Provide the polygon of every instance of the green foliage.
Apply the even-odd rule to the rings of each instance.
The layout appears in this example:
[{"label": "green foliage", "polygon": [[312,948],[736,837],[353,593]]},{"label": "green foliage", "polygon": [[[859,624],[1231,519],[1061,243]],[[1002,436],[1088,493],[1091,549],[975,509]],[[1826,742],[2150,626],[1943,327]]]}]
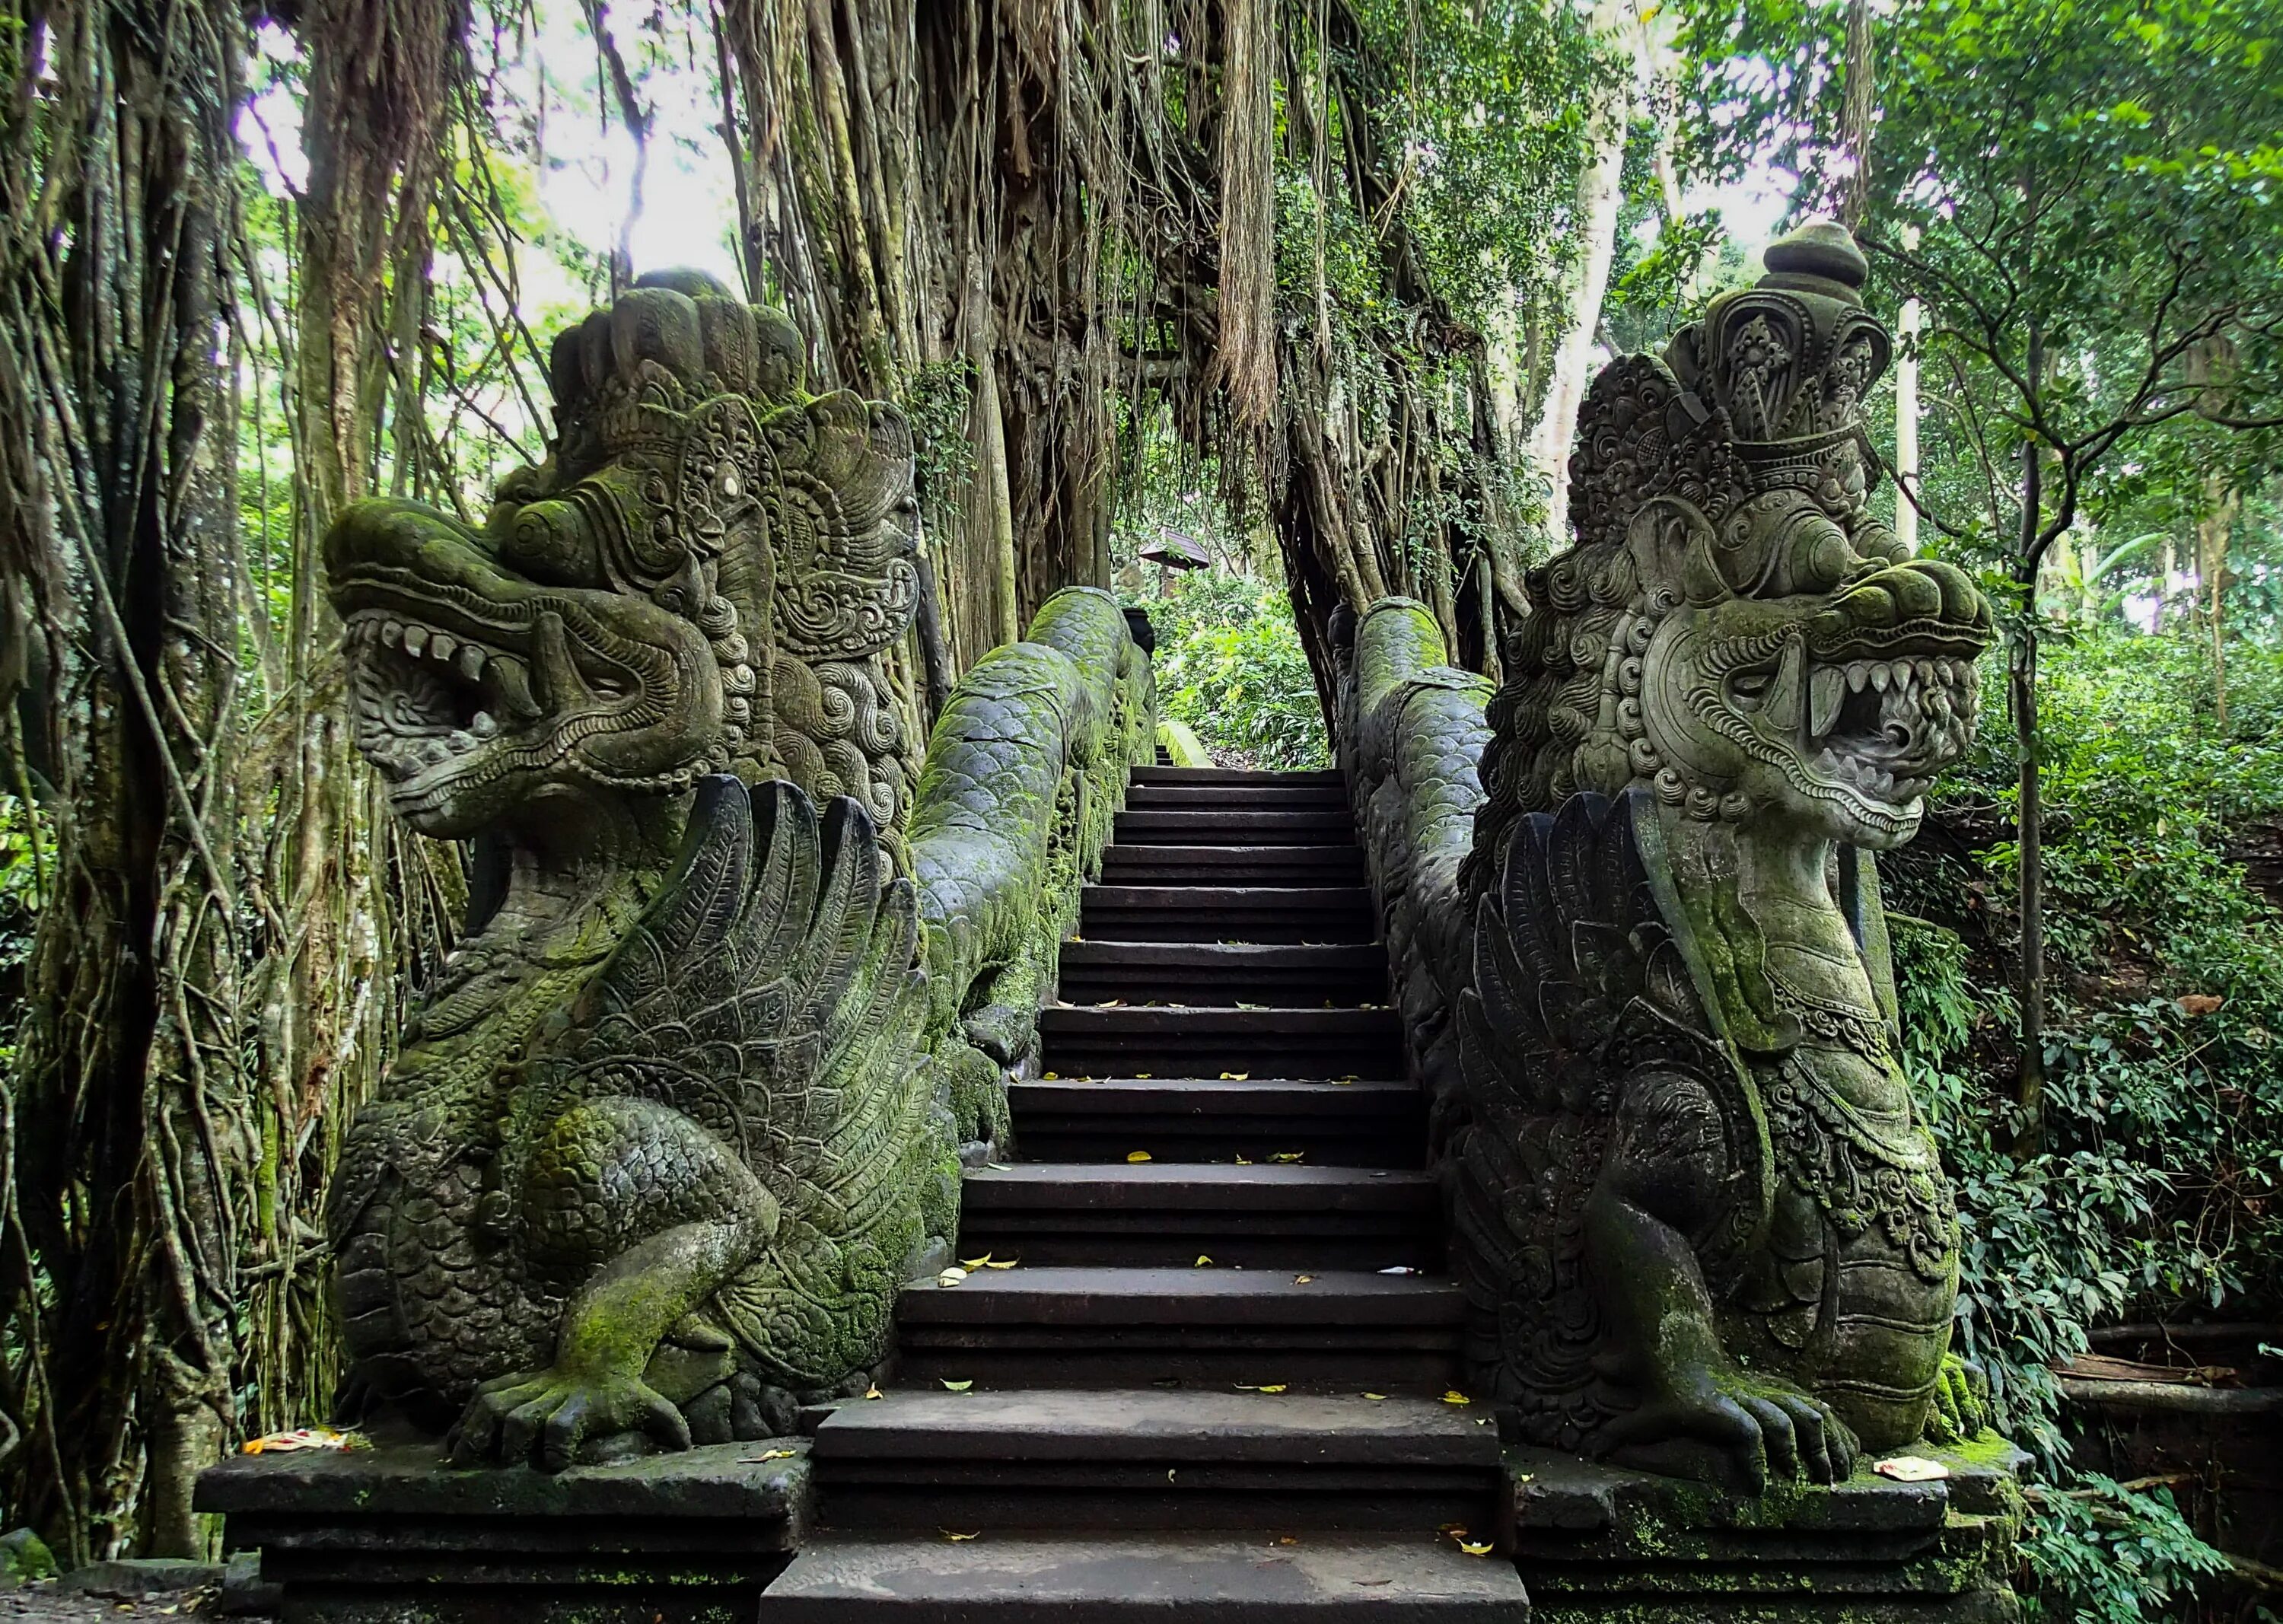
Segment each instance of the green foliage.
[{"label": "green foliage", "polygon": [[911,427],[915,449],[914,486],[925,528],[932,535],[954,535],[974,465],[974,450],[969,430],[973,395],[974,371],[970,358],[959,356],[919,367],[908,384],[901,404]]},{"label": "green foliage", "polygon": [[1374,113],[1389,147],[1400,151],[1402,180],[1411,192],[1405,213],[1435,290],[1463,320],[1478,324],[1517,289],[1550,286],[1564,262],[1562,214],[1575,189],[1588,108],[1630,66],[1588,33],[1581,8],[1529,0],[1362,0],[1354,10],[1380,60],[1403,66],[1405,83],[1390,85]]},{"label": "green foliage", "polygon": [[2271,1316],[2283,1299],[2283,1079],[2277,1076],[2275,1033],[2283,1030],[2283,922],[2227,855],[2230,839],[2251,820],[2283,810],[2283,652],[2247,647],[2232,654],[2231,727],[2215,725],[2208,650],[2198,636],[2152,636],[2102,628],[2047,651],[2042,734],[2049,916],[2057,993],[2047,1031],[2048,1120],[2043,1153],[2023,1163],[2011,1158],[2011,840],[2014,742],[1991,673],[1981,740],[1936,811],[1953,844],[1931,835],[1892,861],[1895,959],[1906,1036],[1905,1059],[1959,1185],[1964,1234],[1960,1345],[1988,1370],[2008,1429],[2052,1467],[2025,1552],[2052,1617],[2105,1621],[2163,1616],[2218,1559],[2191,1535],[2167,1496],[2129,1493],[2068,1468],[2051,1365],[2085,1351],[2090,1324],[2209,1313],[2240,1320]]},{"label": "green foliage", "polygon": [[1204,569],[1182,576],[1168,597],[1139,600],[1150,614],[1157,638],[1155,663],[1160,713],[1189,727],[1221,764],[1290,770],[1329,766],[1329,746],[1313,681],[1283,587],[1223,571]]},{"label": "green foliage", "polygon": [[[2195,1536],[2181,1516],[2168,1488],[2137,1493],[2100,1474],[2085,1473],[2069,1493],[2038,1492],[2022,1553],[2047,1596],[2066,1596],[2066,1616],[2092,1624],[2140,1624],[2173,1602],[2192,1596],[2197,1578],[2227,1571],[2227,1559]],[[2050,1606],[2037,1606],[2038,1617],[2052,1612]]]},{"label": "green foliage", "polygon": [[[2265,0],[1926,0],[1882,12],[1874,42],[1879,113],[1862,223],[1882,301],[1915,294],[1927,310],[1928,493],[1954,526],[2007,558],[2018,549],[2020,446],[2025,431],[2048,449],[2040,549],[2088,508],[2097,511],[2144,480],[2150,458],[2219,465],[2242,488],[2275,467],[2283,405],[2283,84],[2271,66],[2283,36]],[[1790,0],[1683,0],[1684,46],[1702,65],[1687,144],[1699,172],[1726,175],[1764,165],[1803,176],[1796,207],[1833,207],[1850,180],[1842,131],[1845,6]],[[2011,560],[2025,582],[2034,562]]]}]

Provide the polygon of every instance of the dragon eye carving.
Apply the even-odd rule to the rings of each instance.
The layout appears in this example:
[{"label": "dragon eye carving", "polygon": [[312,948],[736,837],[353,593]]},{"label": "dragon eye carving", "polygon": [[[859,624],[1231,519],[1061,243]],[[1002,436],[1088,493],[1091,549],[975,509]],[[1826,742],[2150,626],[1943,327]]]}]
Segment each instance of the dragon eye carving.
[{"label": "dragon eye carving", "polygon": [[1772,668],[1761,668],[1736,672],[1730,676],[1727,686],[1731,702],[1739,710],[1749,714],[1759,712],[1764,707],[1777,674]]}]

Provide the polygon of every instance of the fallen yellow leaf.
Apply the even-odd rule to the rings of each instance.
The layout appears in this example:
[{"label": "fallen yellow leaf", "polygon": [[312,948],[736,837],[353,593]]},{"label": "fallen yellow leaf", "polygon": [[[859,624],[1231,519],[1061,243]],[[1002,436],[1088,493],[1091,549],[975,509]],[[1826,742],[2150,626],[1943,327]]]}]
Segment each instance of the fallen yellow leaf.
[{"label": "fallen yellow leaf", "polygon": [[979,1531],[970,1533],[961,1533],[945,1529],[942,1532],[945,1539],[950,1542],[962,1542],[974,1540],[979,1537]]},{"label": "fallen yellow leaf", "polygon": [[1254,1165],[1250,1159],[1240,1154],[1235,1159],[1236,1165],[1243,1166],[1250,1166]]},{"label": "fallen yellow leaf", "polygon": [[1304,1159],[1305,1152],[1287,1152],[1273,1153],[1271,1159],[1273,1162],[1282,1164],[1298,1163]]},{"label": "fallen yellow leaf", "polygon": [[962,1380],[941,1379],[941,1384],[946,1390],[956,1394],[962,1394],[970,1390],[974,1384],[972,1378]]},{"label": "fallen yellow leaf", "polygon": [[1048,1071],[1041,1074],[1041,1081],[1056,1081],[1060,1080],[1057,1073]]},{"label": "fallen yellow leaf", "polygon": [[1006,1270],[1017,1267],[1020,1259],[1000,1261],[986,1259],[985,1267],[995,1270]]},{"label": "fallen yellow leaf", "polygon": [[1458,1542],[1460,1549],[1468,1555],[1475,1557],[1488,1557],[1494,1549],[1493,1543],[1489,1542],[1476,1543],[1461,1540]]},{"label": "fallen yellow leaf", "polygon": [[776,1460],[793,1457],[797,1452],[790,1449],[774,1449],[753,1457],[740,1457],[741,1464],[760,1464]]},{"label": "fallen yellow leaf", "polygon": [[873,1401],[881,1400],[884,1396],[877,1386],[873,1385],[869,1386],[863,1396],[866,1400]]},{"label": "fallen yellow leaf", "polygon": [[1249,1074],[1243,1073],[1225,1072],[1219,1074],[1219,1081],[1249,1081]]},{"label": "fallen yellow leaf", "polygon": [[1204,1267],[1210,1266],[1212,1261],[1209,1255],[1200,1253],[1196,1259],[1194,1267]]},{"label": "fallen yellow leaf", "polygon": [[992,1261],[992,1254],[987,1253],[978,1258],[960,1261],[961,1267],[971,1270],[986,1267]]},{"label": "fallen yellow leaf", "polygon": [[1385,1394],[1372,1392],[1366,1392],[1361,1395],[1367,1400],[1375,1401],[1383,1401],[1389,1396]]},{"label": "fallen yellow leaf", "polygon": [[1129,1164],[1149,1163],[1154,1159],[1150,1152],[1144,1151],[1134,1151],[1127,1153],[1126,1159]]},{"label": "fallen yellow leaf", "polygon": [[360,1434],[338,1431],[326,1427],[310,1427],[275,1433],[247,1441],[242,1448],[245,1454],[282,1453],[306,1451],[345,1451],[366,1447],[366,1441]]},{"label": "fallen yellow leaf", "polygon": [[1153,1074],[1142,1072],[1136,1072],[1133,1074],[1136,1080],[1153,1080]]},{"label": "fallen yellow leaf", "polygon": [[1470,1404],[1471,1401],[1469,1396],[1456,1390],[1447,1390],[1442,1396],[1442,1401],[1447,1404],[1464,1406]]},{"label": "fallen yellow leaf", "polygon": [[1288,1384],[1280,1383],[1262,1386],[1256,1390],[1266,1394],[1278,1394],[1288,1391]]},{"label": "fallen yellow leaf", "polygon": [[1311,1275],[1302,1274],[1295,1277],[1295,1284],[1303,1284],[1312,1283],[1315,1277]]}]

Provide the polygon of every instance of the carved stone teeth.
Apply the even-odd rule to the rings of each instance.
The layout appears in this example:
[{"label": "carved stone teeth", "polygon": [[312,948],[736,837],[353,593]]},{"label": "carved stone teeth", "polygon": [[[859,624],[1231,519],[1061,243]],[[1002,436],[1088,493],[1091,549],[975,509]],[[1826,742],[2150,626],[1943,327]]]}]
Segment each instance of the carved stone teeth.
[{"label": "carved stone teeth", "polygon": [[1819,666],[1812,672],[1810,681],[1810,710],[1807,735],[1812,738],[1819,738],[1827,734],[1835,723],[1846,691],[1846,676],[1838,667]]},{"label": "carved stone teeth", "polygon": [[561,714],[583,708],[592,699],[572,656],[565,629],[560,617],[551,611],[541,613],[534,629],[532,660],[539,693]]},{"label": "carved stone teeth", "polygon": [[1864,691],[1869,680],[1869,667],[1866,662],[1855,661],[1849,664],[1846,669],[1848,685],[1851,691],[1858,693]]},{"label": "carved stone teeth", "polygon": [[1889,668],[1884,662],[1873,662],[1868,668],[1868,679],[1872,687],[1880,693],[1884,694],[1889,691],[1892,679]]},{"label": "carved stone teeth", "polygon": [[460,646],[456,658],[456,668],[464,676],[471,681],[480,677],[487,665],[487,654],[478,644],[466,644]]},{"label": "carved stone teeth", "polygon": [[496,722],[489,712],[479,710],[470,723],[469,731],[479,740],[490,738],[495,735],[498,730]]},{"label": "carved stone teeth", "polygon": [[468,730],[455,730],[449,736],[448,741],[451,750],[456,753],[464,753],[477,747],[479,741]]},{"label": "carved stone teeth", "polygon": [[458,646],[457,640],[449,634],[439,631],[433,634],[430,639],[428,651],[431,657],[440,661],[449,661]]},{"label": "carved stone teeth", "polygon": [[405,628],[402,636],[402,646],[407,653],[417,657],[424,653],[428,639],[426,629],[417,626]]},{"label": "carved stone teeth", "polygon": [[419,754],[421,761],[427,765],[438,764],[448,759],[452,753],[450,746],[443,739],[432,738],[426,741],[420,746]]},{"label": "carved stone teeth", "polygon": [[532,696],[526,671],[519,660],[504,658],[493,660],[490,668],[491,677],[507,710],[517,721],[527,722],[539,719],[543,713]]},{"label": "carved stone teeth", "polygon": [[381,637],[383,644],[391,647],[400,646],[404,642],[406,629],[401,623],[390,619],[382,624]]}]

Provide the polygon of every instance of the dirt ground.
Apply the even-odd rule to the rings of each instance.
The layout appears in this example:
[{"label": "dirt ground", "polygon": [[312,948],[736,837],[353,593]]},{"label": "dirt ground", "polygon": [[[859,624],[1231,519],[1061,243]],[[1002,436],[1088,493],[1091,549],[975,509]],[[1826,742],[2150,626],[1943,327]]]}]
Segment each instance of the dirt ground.
[{"label": "dirt ground", "polygon": [[[0,1593],[0,1624],[122,1624],[126,1620],[190,1617],[217,1618],[217,1594],[211,1591],[154,1597],[137,1602],[123,1602],[59,1589],[49,1582]],[[271,1624],[270,1620],[241,1617],[240,1624]]]}]

